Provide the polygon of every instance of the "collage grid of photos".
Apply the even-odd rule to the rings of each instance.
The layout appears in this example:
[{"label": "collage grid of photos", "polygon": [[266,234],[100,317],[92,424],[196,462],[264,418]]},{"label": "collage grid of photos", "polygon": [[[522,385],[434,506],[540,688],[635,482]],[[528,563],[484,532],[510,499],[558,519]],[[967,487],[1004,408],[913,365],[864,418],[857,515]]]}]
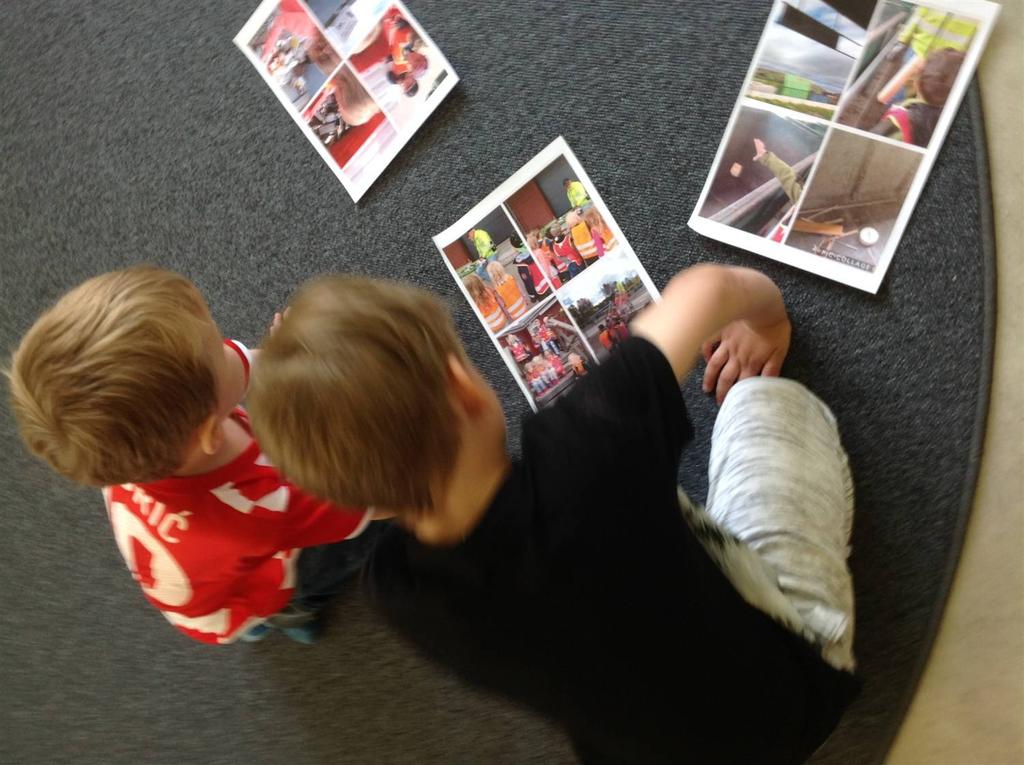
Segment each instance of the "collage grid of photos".
[{"label": "collage grid of photos", "polygon": [[234,41],[244,51],[356,202],[459,80],[445,58],[399,0],[265,0]]},{"label": "collage grid of photos", "polygon": [[[934,4],[904,0],[778,0],[772,11],[747,82],[690,226],[702,233],[870,291],[876,292],[977,58],[998,7],[980,0]],[[731,236],[730,230],[758,237]]]},{"label": "collage grid of photos", "polygon": [[551,405],[569,390],[597,364],[608,358],[629,335],[629,321],[657,296],[657,291],[565,142],[559,138],[448,231],[434,238],[449,269],[535,409]]}]

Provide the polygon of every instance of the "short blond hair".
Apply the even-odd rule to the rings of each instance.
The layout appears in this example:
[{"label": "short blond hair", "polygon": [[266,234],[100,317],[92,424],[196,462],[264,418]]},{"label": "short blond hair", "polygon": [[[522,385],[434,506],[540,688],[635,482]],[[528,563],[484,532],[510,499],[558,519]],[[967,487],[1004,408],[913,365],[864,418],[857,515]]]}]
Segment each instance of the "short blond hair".
[{"label": "short blond hair", "polygon": [[399,512],[431,508],[434,488],[450,474],[459,444],[459,434],[448,393],[449,357],[465,358],[447,309],[431,294],[404,284],[336,275],[309,282],[295,296],[281,325],[264,343],[248,401],[256,434],[262,447],[285,476],[312,493],[341,504],[382,506]]},{"label": "short blond hair", "polygon": [[11,404],[21,437],[31,452],[47,461],[57,472],[83,484],[99,486],[148,481],[169,477],[181,466],[190,439],[203,420],[217,409],[216,379],[209,361],[210,340],[217,331],[201,293],[189,280],[179,274],[145,265],[96,276],[67,293],[30,328],[15,351],[8,371]]},{"label": "short blond hair", "polygon": [[487,264],[486,269],[487,272],[496,286],[502,284],[507,280],[511,278],[505,268],[497,259],[493,259]]}]

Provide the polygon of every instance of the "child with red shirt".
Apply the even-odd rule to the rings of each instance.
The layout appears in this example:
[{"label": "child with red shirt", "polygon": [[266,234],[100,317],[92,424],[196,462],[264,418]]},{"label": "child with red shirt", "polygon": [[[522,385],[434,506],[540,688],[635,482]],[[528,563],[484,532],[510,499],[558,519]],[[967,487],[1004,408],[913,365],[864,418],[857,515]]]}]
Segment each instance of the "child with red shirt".
[{"label": "child with red shirt", "polygon": [[117,546],[147,599],[181,632],[201,642],[219,644],[262,637],[275,625],[299,642],[312,643],[322,626],[321,609],[343,581],[358,569],[369,550],[370,538],[341,543],[363,533],[374,514],[365,508],[339,507],[306,494],[284,479],[260,450],[240,402],[247,389],[254,354],[237,341],[223,340],[198,289],[181,275],[150,267],[136,267],[99,276],[73,289],[37,320],[14,353],[10,375],[12,407],[24,442],[58,472],[81,483],[101,487]]},{"label": "child with red shirt", "polygon": [[557,355],[549,352],[550,353],[545,354],[545,358],[555,374],[557,378],[561,378],[565,373],[564,365]]},{"label": "child with red shirt", "polygon": [[558,225],[551,227],[550,235],[552,239],[551,248],[558,258],[569,263],[569,278],[573,277],[579,273],[588,265],[576,248],[571,239]]}]

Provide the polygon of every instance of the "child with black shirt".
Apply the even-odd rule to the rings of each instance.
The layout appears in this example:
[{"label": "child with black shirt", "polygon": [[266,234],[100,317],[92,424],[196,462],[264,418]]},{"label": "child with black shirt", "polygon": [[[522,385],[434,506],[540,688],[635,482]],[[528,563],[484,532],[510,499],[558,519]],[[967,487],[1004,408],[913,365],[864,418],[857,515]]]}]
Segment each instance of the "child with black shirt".
[{"label": "child with black shirt", "polygon": [[[789,347],[790,327],[780,292],[767,277],[747,269],[701,265],[682,272],[631,325],[633,337],[554,405],[523,422],[521,458],[508,456],[504,415],[496,395],[467,358],[445,309],[426,292],[391,283],[341,277],[318,280],[298,293],[280,329],[266,341],[250,403],[260,442],[289,479],[332,501],[394,509],[400,524],[383,538],[366,569],[368,587],[386,618],[421,650],[475,685],[505,694],[562,724],[585,762],[801,763],[823,742],[856,692],[852,651],[852,585],[846,563],[852,508],[851,482],[833,418],[825,406],[798,383],[775,378]],[[677,471],[681,451],[693,435],[679,387],[704,347],[704,387],[725,401],[714,430],[707,511],[678,492]]]}]

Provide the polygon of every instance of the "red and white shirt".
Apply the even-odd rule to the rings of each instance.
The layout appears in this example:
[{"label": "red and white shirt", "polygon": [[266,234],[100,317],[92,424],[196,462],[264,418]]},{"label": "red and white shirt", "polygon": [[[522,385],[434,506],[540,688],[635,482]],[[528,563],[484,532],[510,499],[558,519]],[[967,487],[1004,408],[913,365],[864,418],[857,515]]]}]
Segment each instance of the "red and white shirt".
[{"label": "red and white shirt", "polygon": [[[300,548],[341,541],[359,535],[372,518],[368,509],[339,507],[310,496],[283,479],[253,440],[244,452],[227,465],[206,474],[107,487],[103,493],[117,544],[134,578],[139,582],[147,599],[176,627],[194,639],[208,643],[230,643],[256,624],[284,608],[294,593],[296,560]],[[242,359],[248,379],[249,351],[238,342],[225,341]],[[251,429],[246,412],[239,406],[231,416],[251,435]]]}]

